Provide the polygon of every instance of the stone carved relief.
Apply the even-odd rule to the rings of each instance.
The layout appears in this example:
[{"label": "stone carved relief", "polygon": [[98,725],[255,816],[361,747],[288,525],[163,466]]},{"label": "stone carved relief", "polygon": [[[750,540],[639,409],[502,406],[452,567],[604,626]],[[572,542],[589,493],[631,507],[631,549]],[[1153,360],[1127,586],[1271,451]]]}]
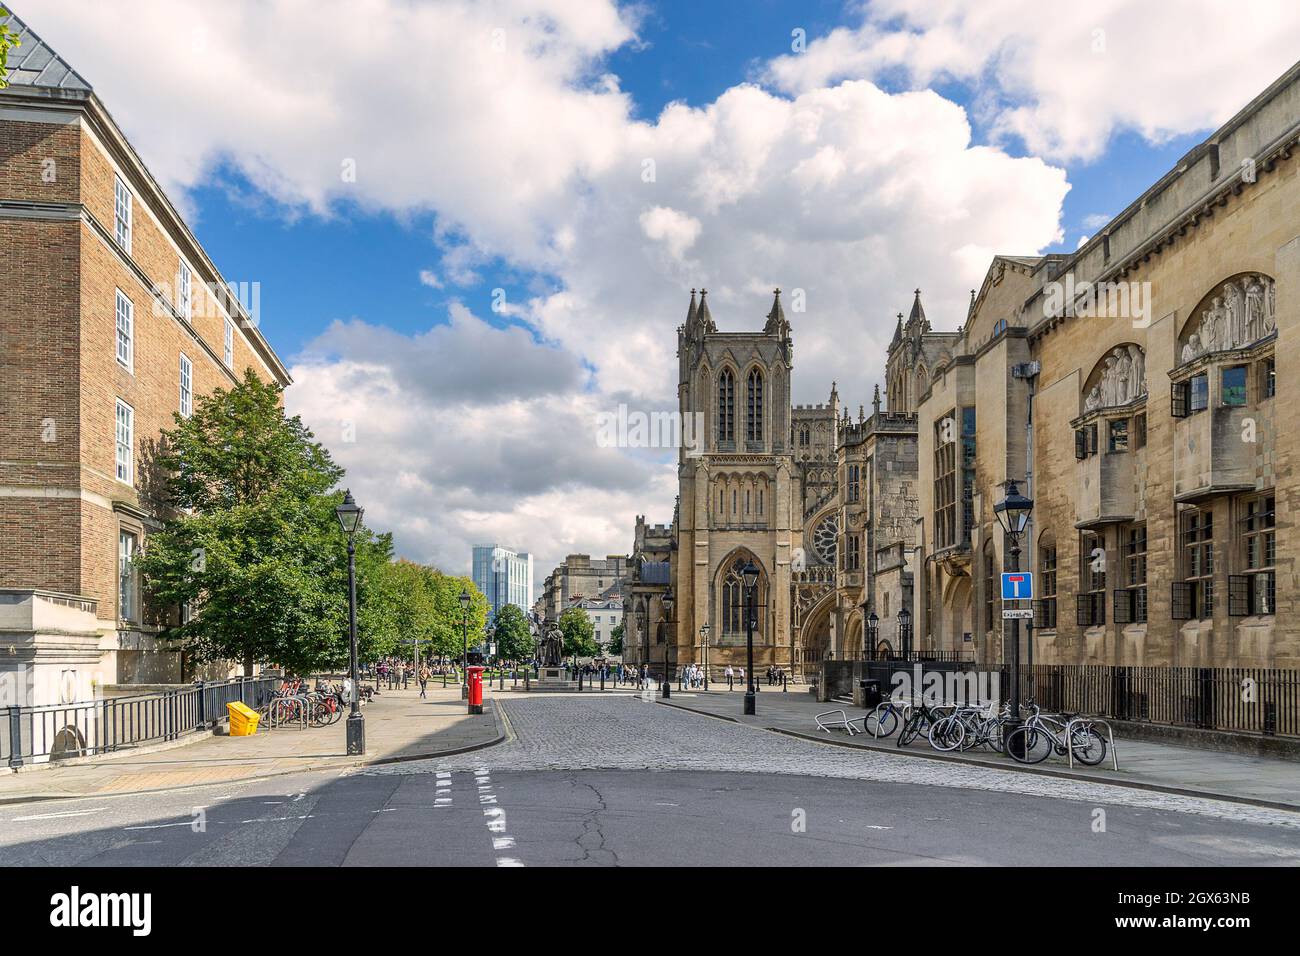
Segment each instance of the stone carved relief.
[{"label": "stone carved relief", "polygon": [[1180,350],[1180,362],[1188,362],[1204,354],[1246,347],[1271,334],[1276,328],[1276,293],[1274,280],[1262,274],[1249,274],[1227,281],[1212,299],[1210,306],[1202,310],[1199,321],[1189,324],[1190,333],[1186,337]]},{"label": "stone carved relief", "polygon": [[1088,412],[1102,408],[1124,405],[1135,400],[1147,392],[1145,368],[1145,354],[1141,347],[1132,344],[1117,347],[1105,358],[1100,380],[1087,393],[1084,400],[1084,411]]}]

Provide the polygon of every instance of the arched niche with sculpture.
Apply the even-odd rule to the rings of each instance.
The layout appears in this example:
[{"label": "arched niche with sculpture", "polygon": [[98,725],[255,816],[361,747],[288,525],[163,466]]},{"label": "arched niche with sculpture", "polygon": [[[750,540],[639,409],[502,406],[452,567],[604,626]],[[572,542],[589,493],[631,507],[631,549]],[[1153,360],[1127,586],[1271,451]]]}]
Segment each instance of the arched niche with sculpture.
[{"label": "arched niche with sculpture", "polygon": [[1274,280],[1266,274],[1246,272],[1236,275],[1216,286],[1193,311],[1184,326],[1178,345],[1179,364],[1183,364],[1207,354],[1246,348],[1272,334],[1276,329],[1276,290]]},{"label": "arched niche with sculpture", "polygon": [[1147,395],[1146,358],[1144,349],[1138,345],[1130,343],[1114,347],[1099,361],[1086,382],[1083,397],[1083,409],[1085,413],[1101,409],[1127,405]]}]

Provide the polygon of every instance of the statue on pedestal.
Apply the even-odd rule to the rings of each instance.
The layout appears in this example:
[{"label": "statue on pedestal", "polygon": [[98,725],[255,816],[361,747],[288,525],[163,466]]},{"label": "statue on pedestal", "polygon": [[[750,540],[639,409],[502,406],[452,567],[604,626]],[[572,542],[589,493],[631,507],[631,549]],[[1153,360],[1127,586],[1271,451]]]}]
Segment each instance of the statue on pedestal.
[{"label": "statue on pedestal", "polygon": [[543,638],[541,645],[541,662],[543,666],[559,666],[563,664],[563,633],[558,626],[553,625]]}]

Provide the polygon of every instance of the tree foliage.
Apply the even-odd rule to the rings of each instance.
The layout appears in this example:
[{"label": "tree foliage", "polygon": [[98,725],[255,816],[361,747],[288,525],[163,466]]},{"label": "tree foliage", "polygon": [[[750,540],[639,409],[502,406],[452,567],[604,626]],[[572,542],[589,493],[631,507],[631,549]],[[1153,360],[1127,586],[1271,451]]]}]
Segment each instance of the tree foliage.
[{"label": "tree foliage", "polygon": [[585,609],[575,606],[565,610],[561,615],[558,623],[563,636],[563,651],[566,656],[593,657],[599,654],[600,648],[594,637],[594,626]]},{"label": "tree foliage", "polygon": [[612,656],[620,656],[623,654],[624,640],[624,626],[621,622],[611,630],[610,639],[605,651]]},{"label": "tree foliage", "polygon": [[[189,606],[194,613],[166,631],[199,661],[237,660],[250,672],[254,662],[277,664],[294,673],[343,667],[349,659],[347,540],[333,513],[343,495],[336,488],[344,473],[298,418],[284,415],[279,385],[263,383],[250,372],[237,386],[199,398],[189,419],[176,415],[147,468],[155,495],[172,508],[163,530],[151,534],[137,562],[151,601],[172,607]],[[468,578],[445,575],[429,567],[395,559],[392,537],[361,526],[354,535],[359,658],[363,661],[394,654],[411,657],[418,639],[422,655],[460,656],[462,647],[461,590],[470,592],[469,643],[478,643],[487,616],[487,601]]]},{"label": "tree foliage", "polygon": [[[10,28],[7,23],[0,23],[0,90],[8,86],[7,78],[8,72],[8,54],[10,49],[21,45],[18,33]],[[0,19],[7,18],[11,13],[4,7],[0,5]]]},{"label": "tree foliage", "polygon": [[493,623],[494,636],[497,646],[498,655],[504,659],[515,660],[531,659],[534,652],[534,644],[527,619],[520,608],[512,604],[506,604],[496,613]]}]

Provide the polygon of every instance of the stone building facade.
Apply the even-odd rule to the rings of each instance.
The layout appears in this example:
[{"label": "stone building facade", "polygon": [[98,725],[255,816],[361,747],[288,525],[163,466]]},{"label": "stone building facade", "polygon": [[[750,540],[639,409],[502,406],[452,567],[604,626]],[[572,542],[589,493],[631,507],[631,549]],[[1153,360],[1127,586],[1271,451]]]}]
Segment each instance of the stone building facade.
[{"label": "stone building facade", "polygon": [[1294,517],[1300,494],[1295,471],[1300,435],[1287,427],[1276,384],[1295,381],[1300,353],[1300,64],[1278,80],[1070,256],[996,257],[975,299],[950,360],[932,368],[918,410],[922,539],[918,634],[924,647],[955,650],[970,633],[979,659],[992,664],[1007,657],[996,580],[1009,555],[991,508],[1011,478],[1035,501],[1032,524],[1022,543],[1021,567],[1037,571],[1036,625],[1021,655],[1042,662],[1175,666],[1295,667],[1300,661]]},{"label": "stone building facade", "polygon": [[102,685],[185,680],[179,651],[158,639],[178,609],[150,607],[141,593],[131,558],[162,518],[151,460],[161,431],[205,392],[235,384],[249,367],[262,379],[288,384],[288,373],[261,333],[88,83],[15,16],[7,24],[20,34],[21,45],[10,52],[10,85],[0,93],[0,351],[4,364],[0,408],[0,632],[11,651],[0,665],[11,703],[86,701]]},{"label": "stone building facade", "polygon": [[[744,650],[735,571],[748,559],[761,569],[756,662],[810,670],[819,660],[910,650],[1000,664],[1010,656],[998,580],[1012,556],[992,512],[1011,479],[1037,504],[1020,546],[1020,569],[1036,572],[1035,627],[1021,628],[1022,662],[1186,666],[1294,667],[1300,664],[1295,527],[1300,429],[1288,429],[1276,394],[1300,373],[1300,70],[1297,64],[1071,255],[996,255],[954,331],[932,330],[917,294],[906,320],[900,312],[884,370],[886,408],[850,420],[833,385],[826,405],[789,407],[792,343],[778,294],[762,331],[719,333],[701,293],[678,332],[680,410],[702,415],[704,439],[698,454],[683,449],[678,462],[680,495],[673,521],[631,566],[628,598],[648,608],[642,638],[666,632],[665,650],[642,658],[674,665],[702,659],[700,627],[709,624],[713,665],[741,662]],[[896,613],[905,607],[913,619],[906,645]],[[879,620],[874,648],[865,633],[873,611]]]},{"label": "stone building facade", "polygon": [[603,559],[592,559],[588,554],[571,554],[545,578],[542,595],[532,609],[541,622],[556,622],[564,610],[581,600],[606,599],[621,600],[622,582],[627,572],[628,558],[624,555],[610,555]]}]

